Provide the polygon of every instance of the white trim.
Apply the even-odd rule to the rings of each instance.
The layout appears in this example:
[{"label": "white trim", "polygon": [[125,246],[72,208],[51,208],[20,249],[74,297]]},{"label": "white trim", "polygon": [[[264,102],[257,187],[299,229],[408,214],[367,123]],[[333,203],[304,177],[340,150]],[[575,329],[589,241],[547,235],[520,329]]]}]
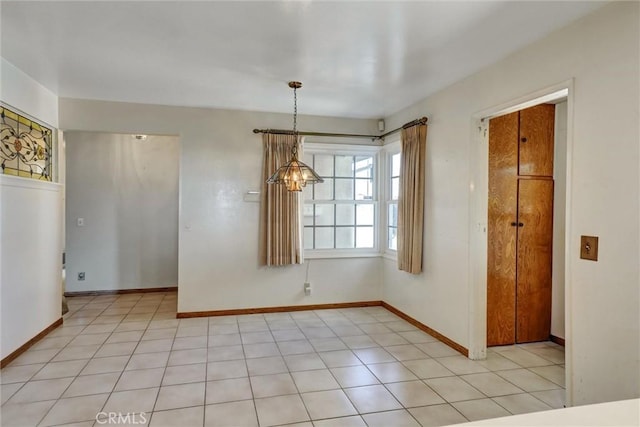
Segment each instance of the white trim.
[{"label": "white trim", "polygon": [[481,359],[486,357],[486,293],[487,235],[486,230],[487,220],[488,176],[488,146],[483,124],[486,119],[566,96],[568,109],[567,118],[567,143],[565,227],[565,360],[566,396],[566,405],[571,406],[573,402],[573,376],[572,307],[573,303],[572,284],[572,265],[569,261],[574,250],[574,243],[571,239],[572,227],[571,215],[573,198],[572,178],[574,145],[573,136],[574,92],[574,80],[570,79],[493,107],[478,112],[471,117],[470,128],[470,169],[469,216],[469,275],[470,279],[469,312],[469,359]]},{"label": "white trim", "polygon": [[350,144],[337,144],[329,143],[305,142],[303,145],[303,150],[307,150],[314,153],[325,154],[341,155],[345,154],[348,155],[356,153],[366,153],[375,154],[379,153],[383,146],[356,145]]},{"label": "white trim", "polygon": [[305,259],[322,259],[345,258],[364,258],[381,257],[381,255],[378,251],[371,249],[308,249],[303,251]]},{"label": "white trim", "polygon": [[0,174],[0,183],[2,186],[23,188],[45,190],[57,192],[63,190],[63,185],[56,182],[38,180],[29,178],[10,175]]}]

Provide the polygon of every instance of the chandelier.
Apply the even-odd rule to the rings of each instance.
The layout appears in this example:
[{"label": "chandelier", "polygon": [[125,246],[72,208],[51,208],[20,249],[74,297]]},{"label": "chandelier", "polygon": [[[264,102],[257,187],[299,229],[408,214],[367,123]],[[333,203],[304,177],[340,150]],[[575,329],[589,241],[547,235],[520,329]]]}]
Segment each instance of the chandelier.
[{"label": "chandelier", "polygon": [[293,89],[294,93],[294,102],[293,133],[295,140],[291,152],[291,159],[285,164],[280,167],[266,182],[268,184],[284,184],[288,191],[299,192],[308,184],[322,183],[324,180],[310,167],[298,159],[297,154],[298,139],[299,135],[297,129],[297,89],[302,88],[302,82],[292,81],[288,83],[289,87]]}]

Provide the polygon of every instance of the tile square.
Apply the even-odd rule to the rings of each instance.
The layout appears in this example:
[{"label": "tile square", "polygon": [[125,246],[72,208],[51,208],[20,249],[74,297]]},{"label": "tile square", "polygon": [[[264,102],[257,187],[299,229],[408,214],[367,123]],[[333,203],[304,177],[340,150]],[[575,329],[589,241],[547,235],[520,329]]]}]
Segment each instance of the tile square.
[{"label": "tile square", "polygon": [[26,403],[49,400],[58,399],[73,380],[73,378],[61,378],[59,379],[53,379],[37,381],[29,381],[10,399],[9,403]]},{"label": "tile square", "polygon": [[455,374],[447,369],[436,360],[434,359],[425,359],[421,360],[404,361],[403,364],[419,378],[424,379],[441,377],[454,376]]},{"label": "tile square", "polygon": [[293,372],[291,374],[300,393],[328,390],[340,388],[340,386],[335,379],[329,370],[325,369],[321,369],[319,370]]},{"label": "tile square", "polygon": [[512,414],[519,414],[550,410],[552,407],[533,396],[525,393],[525,394],[502,396],[493,398],[493,400]]},{"label": "tile square", "polygon": [[238,345],[242,344],[240,334],[226,334],[224,335],[214,335],[209,337],[209,347],[225,346]]},{"label": "tile square", "polygon": [[282,355],[302,354],[311,353],[315,353],[315,349],[311,345],[309,341],[305,340],[297,340],[293,341],[281,341],[277,343],[279,350]]},{"label": "tile square", "polygon": [[560,386],[526,369],[518,369],[514,370],[499,371],[495,373],[523,390],[527,392],[548,390],[560,388]]},{"label": "tile square", "polygon": [[169,357],[168,362],[168,366],[182,365],[203,363],[207,362],[208,354],[207,348],[198,348],[200,349],[178,350],[171,351]]},{"label": "tile square", "polygon": [[392,346],[396,345],[409,344],[409,342],[401,336],[394,332],[389,333],[379,334],[370,334],[371,338],[377,343],[381,346]]},{"label": "tile square", "polygon": [[559,409],[565,407],[566,397],[566,391],[563,389],[557,389],[553,390],[535,392],[529,393],[545,403],[555,409]]},{"label": "tile square", "polygon": [[457,375],[462,375],[475,373],[488,372],[488,369],[483,366],[477,362],[469,359],[467,357],[460,355],[450,356],[438,358],[438,362]]},{"label": "tile square", "polygon": [[452,406],[449,404],[442,404],[440,405],[435,405],[409,409],[409,412],[416,418],[422,427],[431,427],[464,423],[469,421]]},{"label": "tile square", "polygon": [[417,348],[418,348],[429,356],[435,358],[440,357],[453,356],[460,355],[460,353],[443,343],[438,341],[434,341],[436,342],[431,342],[419,344],[415,344]]},{"label": "tile square", "polygon": [[252,358],[258,358],[274,356],[280,356],[280,352],[278,346],[273,342],[269,343],[245,344],[244,347],[244,354],[247,359]]},{"label": "tile square", "polygon": [[453,406],[469,420],[472,421],[503,417],[511,415],[508,411],[490,399],[481,399],[477,400],[472,400],[452,403]]},{"label": "tile square", "polygon": [[389,353],[384,349],[380,347],[372,347],[374,348],[355,349],[354,352],[357,356],[363,363],[368,364],[390,362],[396,362],[397,360]]},{"label": "tile square", "polygon": [[308,339],[317,338],[333,338],[337,336],[334,333],[330,328],[326,326],[318,327],[305,328],[301,330]]},{"label": "tile square", "polygon": [[422,381],[408,381],[406,382],[390,383],[385,385],[387,388],[394,396],[405,408],[431,405],[444,403],[446,402]]},{"label": "tile square", "polygon": [[360,324],[359,328],[369,335],[373,335],[388,334],[394,332],[386,326],[381,323],[370,323],[368,324]]},{"label": "tile square", "polygon": [[260,320],[260,321],[240,323],[238,326],[241,333],[250,332],[261,332],[270,330],[265,320]]},{"label": "tile square", "polygon": [[[206,348],[208,343],[208,338],[205,334],[204,336],[177,337],[173,342],[173,346],[172,350],[184,350],[191,349]],[[179,335],[180,330],[178,330]]]},{"label": "tile square", "polygon": [[270,331],[263,331],[261,332],[247,332],[241,334],[242,344],[251,344],[271,342],[275,341]]},{"label": "tile square", "polygon": [[235,324],[214,324],[210,325],[209,330],[209,335],[221,335],[230,334],[234,333],[235,334],[239,333],[238,325],[234,323]]},{"label": "tile square", "polygon": [[174,409],[186,407],[204,405],[205,397],[205,392],[206,382],[201,382],[199,383],[185,384],[165,386],[161,387],[158,395],[154,410],[159,410]]},{"label": "tile square", "polygon": [[307,421],[310,419],[300,395],[287,395],[267,398],[255,399],[255,405],[257,412],[260,426],[263,427]]},{"label": "tile square", "polygon": [[338,338],[313,338],[308,340],[318,353],[319,352],[337,350],[342,350],[347,348],[343,341]]},{"label": "tile square", "polygon": [[505,348],[496,349],[500,355],[509,359],[515,363],[522,367],[527,367],[545,366],[552,365],[553,362],[539,356],[530,352],[519,347],[509,346]]},{"label": "tile square", "polygon": [[[147,413],[152,412],[158,393],[158,388],[149,388],[145,389],[112,392],[102,410],[104,412],[138,413],[143,412]],[[95,418],[97,411],[93,415]]]},{"label": "tile square", "polygon": [[371,364],[367,365],[369,369],[381,382],[385,383],[414,380],[418,378],[400,362],[391,362],[389,363]]},{"label": "tile square", "polygon": [[343,388],[379,384],[379,382],[375,376],[364,366],[355,366],[351,367],[333,368],[330,370],[334,377]]},{"label": "tile square", "polygon": [[326,391],[321,391],[305,393],[300,394],[312,420],[357,415],[357,411],[351,403],[348,398],[342,390],[330,390]]},{"label": "tile square", "polygon": [[144,331],[140,330],[135,331],[116,332],[110,335],[108,339],[104,342],[107,344],[119,343],[124,342],[138,342],[141,338],[144,332]]},{"label": "tile square", "polygon": [[250,379],[254,397],[259,398],[293,394],[299,393],[289,373],[281,373],[283,374],[278,374],[258,376],[251,376]]},{"label": "tile square", "polygon": [[10,399],[25,383],[11,383],[9,384],[4,384],[0,386],[0,405],[2,405]]},{"label": "tile square", "polygon": [[239,378],[211,381],[207,382],[206,389],[206,404],[220,403],[252,399],[253,395],[249,378],[245,377],[243,378]]},{"label": "tile square", "polygon": [[135,349],[138,343],[136,342],[125,342],[121,343],[104,344],[97,352],[93,357],[99,358],[103,357],[118,356],[131,355]]},{"label": "tile square", "polygon": [[401,409],[403,410],[398,410],[374,413],[363,415],[363,417],[369,427],[387,427],[391,426],[398,427],[420,427],[420,425],[408,411]]},{"label": "tile square", "polygon": [[284,356],[284,359],[289,371],[293,372],[296,371],[301,371],[322,369],[326,368],[326,366],[320,357],[315,353],[311,354],[307,354],[291,355]]},{"label": "tile square", "polygon": [[164,377],[162,381],[162,386],[168,385],[183,384],[187,383],[204,382],[206,381],[206,363],[200,364],[193,364],[173,366],[168,366],[165,371]]},{"label": "tile square", "polygon": [[110,333],[114,331],[118,325],[117,324],[121,319],[116,323],[112,323],[96,324],[95,322],[89,325],[82,331],[82,335],[87,334],[101,334]]},{"label": "tile square", "polygon": [[125,369],[125,370],[148,369],[152,368],[165,367],[167,363],[169,356],[169,352],[160,352],[156,353],[136,354],[131,356],[130,360]]},{"label": "tile square", "polygon": [[405,344],[407,345],[402,345],[385,347],[386,351],[388,352],[399,361],[413,360],[420,359],[427,359],[430,357],[412,344]]},{"label": "tile square", "polygon": [[101,345],[110,337],[111,333],[87,334],[83,333],[75,337],[68,345],[69,347],[82,346]]},{"label": "tile square", "polygon": [[141,337],[150,322],[147,320],[145,321],[134,321],[136,322],[129,321],[119,324],[117,328],[116,328],[112,337],[117,333],[126,332],[136,332]]},{"label": "tile square", "polygon": [[244,359],[244,351],[242,345],[233,345],[235,346],[230,346],[210,347],[208,351],[208,361],[211,362],[218,361],[233,360]]},{"label": "tile square", "polygon": [[115,387],[115,391],[121,391],[138,389],[159,387],[163,377],[165,369],[163,368],[154,368],[150,369],[144,369],[127,371],[123,372]]},{"label": "tile square", "polygon": [[256,417],[256,408],[253,400],[243,400],[245,401],[232,402],[207,405],[205,408],[205,427],[228,427],[232,426],[253,427],[258,427],[258,423]]},{"label": "tile square", "polygon": [[424,380],[427,385],[435,391],[448,402],[486,398],[487,397],[458,377],[445,377],[443,378],[435,378]]},{"label": "tile square", "polygon": [[36,350],[30,349],[24,353],[10,363],[9,366],[13,367],[17,366],[33,364],[44,363],[48,362],[62,350],[58,349]]},{"label": "tile square", "polygon": [[95,394],[110,393],[114,388],[120,376],[120,372],[113,372],[115,373],[110,373],[82,376],[76,377],[64,393],[62,397],[66,398],[71,397],[90,395]]},{"label": "tile square", "polygon": [[[97,395],[75,397],[58,400],[53,406],[39,425],[44,426],[49,426],[61,424],[67,424],[77,422],[95,420],[96,414],[100,411],[107,400],[110,394],[99,394]],[[3,423],[6,421],[3,418]]]},{"label": "tile square", "polygon": [[338,350],[336,351],[323,352],[317,353],[322,359],[327,367],[331,368],[336,367],[355,366],[363,364],[357,356],[350,350]]},{"label": "tile square", "polygon": [[66,347],[60,351],[52,360],[52,362],[56,362],[74,360],[91,359],[101,346],[102,345],[91,345],[87,346]]},{"label": "tile square", "polygon": [[88,375],[123,371],[129,360],[130,356],[111,356],[113,357],[94,358],[89,361],[79,375]]},{"label": "tile square", "polygon": [[351,349],[358,349],[374,347],[378,347],[377,343],[367,335],[358,335],[356,336],[341,336],[342,341]]},{"label": "tile square", "polygon": [[248,376],[247,368],[245,360],[236,360],[232,361],[224,361],[208,363],[207,370],[207,381],[234,378],[244,377]]},{"label": "tile square", "polygon": [[171,350],[173,342],[173,339],[160,339],[156,340],[148,340],[139,342],[136,349],[135,348],[134,354],[154,353],[161,352],[167,352]]},{"label": "tile square", "polygon": [[50,379],[77,376],[87,364],[89,360],[72,360],[74,361],[55,362],[51,362],[45,365],[37,374],[33,376],[32,380]]},{"label": "tile square", "polygon": [[21,382],[25,382],[29,380],[41,369],[46,365],[39,363],[37,364],[32,364],[20,366],[10,366],[3,368],[0,372],[0,383],[4,384]]},{"label": "tile square", "polygon": [[488,351],[486,359],[482,360],[478,360],[477,362],[486,368],[491,371],[518,369],[522,367],[508,359],[502,356],[496,352]]},{"label": "tile square", "polygon": [[348,388],[344,390],[357,409],[360,414],[398,409],[403,408],[400,404],[384,386],[380,385],[372,385],[366,386],[352,388]]},{"label": "tile square", "polygon": [[557,365],[552,366],[536,367],[529,368],[529,370],[546,379],[564,388],[565,386],[565,368]]},{"label": "tile square", "polygon": [[296,328],[297,329],[273,330],[272,332],[273,336],[277,342],[290,341],[295,341],[306,340],[306,336],[302,332],[302,331]]},{"label": "tile square", "polygon": [[196,406],[198,407],[193,407],[169,410],[153,412],[151,415],[150,423],[149,425],[153,427],[164,427],[187,426],[202,426],[204,422],[204,406]]},{"label": "tile square", "polygon": [[344,325],[331,326],[331,328],[338,337],[357,336],[361,335],[365,335],[364,331],[358,327],[352,324]]},{"label": "tile square", "polygon": [[60,337],[46,337],[41,340],[34,345],[30,350],[38,350],[57,349],[61,349],[64,347],[74,339],[74,336],[62,336]]},{"label": "tile square", "polygon": [[494,373],[480,373],[476,374],[472,374],[459,377],[483,393],[487,396],[492,397],[505,395],[522,393],[524,391]]},{"label": "tile square", "polygon": [[47,401],[19,404],[7,404],[2,406],[2,424],[5,426],[36,426],[42,419],[56,402],[56,399]]},{"label": "tile square", "polygon": [[246,363],[248,371],[250,376],[257,375],[265,375],[289,372],[286,366],[282,357],[277,355],[276,357],[272,357],[252,359],[247,359]]},{"label": "tile square", "polygon": [[405,332],[399,332],[399,335],[406,339],[409,342],[413,344],[418,344],[422,343],[435,342],[439,340],[424,332],[420,331],[407,331]]}]

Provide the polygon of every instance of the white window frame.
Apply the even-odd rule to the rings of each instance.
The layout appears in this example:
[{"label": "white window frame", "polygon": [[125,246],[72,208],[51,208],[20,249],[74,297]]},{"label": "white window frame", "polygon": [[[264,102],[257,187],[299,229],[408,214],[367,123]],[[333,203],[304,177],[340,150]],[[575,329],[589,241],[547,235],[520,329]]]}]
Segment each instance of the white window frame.
[{"label": "white window frame", "polygon": [[384,242],[381,253],[383,257],[395,260],[397,259],[397,250],[394,250],[388,247],[389,235],[389,205],[398,202],[391,199],[392,193],[391,185],[392,167],[392,156],[401,152],[401,147],[400,140],[396,139],[389,143],[384,145],[383,150],[383,154],[384,170],[380,180],[384,182],[383,200],[382,205],[384,205],[384,214],[381,216],[385,219],[381,223],[382,230],[381,233],[381,239],[384,238]]},{"label": "white window frame", "polygon": [[[310,142],[306,142],[303,146],[303,154],[350,155],[356,156],[361,155],[369,155],[373,156],[374,169],[373,180],[373,200],[364,202],[374,206],[374,222],[373,226],[374,234],[374,243],[373,248],[331,249],[303,249],[305,258],[310,259],[333,258],[355,258],[376,257],[380,256],[381,229],[380,225],[381,219],[381,204],[380,202],[382,194],[380,184],[382,180],[380,156],[381,146],[375,146]],[[303,195],[301,214],[302,216],[304,212],[304,206],[314,202],[305,200]],[[301,218],[301,224],[303,224],[303,218]],[[324,185],[322,183],[313,185]],[[355,204],[359,203],[356,199]],[[344,203],[353,203],[349,201]]]}]

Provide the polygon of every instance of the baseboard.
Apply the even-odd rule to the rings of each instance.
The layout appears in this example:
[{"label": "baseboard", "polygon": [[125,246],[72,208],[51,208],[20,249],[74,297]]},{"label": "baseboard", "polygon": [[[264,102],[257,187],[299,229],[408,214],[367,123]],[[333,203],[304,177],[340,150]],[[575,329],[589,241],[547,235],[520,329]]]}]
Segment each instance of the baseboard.
[{"label": "baseboard", "polygon": [[186,318],[205,317],[216,316],[239,315],[254,314],[275,313],[293,311],[303,311],[329,309],[352,308],[380,306],[384,303],[381,301],[362,301],[360,302],[334,303],[328,304],[303,305],[293,306],[285,306],[267,307],[255,308],[233,309],[208,311],[186,312],[178,312],[176,318]]},{"label": "baseboard", "polygon": [[53,330],[59,326],[63,324],[63,318],[61,317],[23,345],[8,355],[0,361],[0,368],[3,368],[22,354],[44,337]]},{"label": "baseboard", "polygon": [[392,312],[406,321],[464,355],[468,357],[468,349],[429,327],[425,325],[389,304],[383,301],[363,301],[356,302],[325,304],[290,306],[267,307],[255,308],[236,309],[190,312],[178,312],[176,318],[189,318],[234,315],[259,314],[270,313],[330,309],[351,308],[381,306]]},{"label": "baseboard", "polygon": [[71,292],[65,292],[64,295],[68,297],[88,296],[111,295],[141,293],[166,292],[176,292],[178,289],[178,287],[160,287],[156,288],[146,288],[128,289],[106,290],[85,291]]},{"label": "baseboard", "polygon": [[436,338],[440,341],[457,351],[464,355],[468,357],[469,353],[468,349],[445,336],[420,322],[408,315],[387,303],[383,301],[382,304],[383,307],[395,314],[419,329]]},{"label": "baseboard", "polygon": [[559,345],[564,347],[565,345],[565,339],[563,338],[552,335],[550,335],[550,341],[551,341]]}]

